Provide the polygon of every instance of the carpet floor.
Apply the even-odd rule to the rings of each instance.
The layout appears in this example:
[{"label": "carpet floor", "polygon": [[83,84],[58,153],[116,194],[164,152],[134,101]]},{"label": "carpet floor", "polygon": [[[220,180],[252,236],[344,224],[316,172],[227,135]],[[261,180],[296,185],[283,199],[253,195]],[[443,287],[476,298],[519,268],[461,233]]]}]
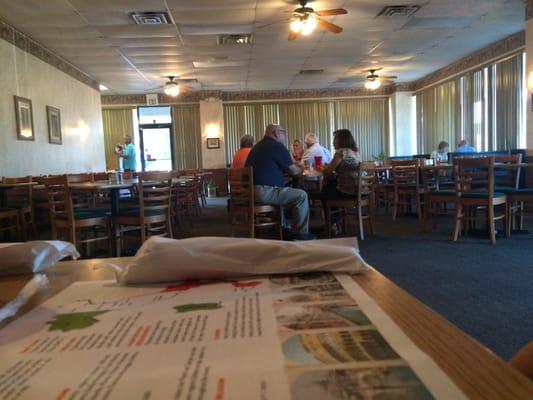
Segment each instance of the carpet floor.
[{"label": "carpet floor", "polygon": [[[451,221],[445,222],[435,231],[421,232],[416,217],[400,217],[394,223],[390,215],[379,215],[376,222],[377,234],[360,242],[361,253],[365,260],[394,282],[504,359],[508,359],[521,347],[533,339],[533,235],[514,235],[509,239],[499,238],[496,245],[492,245],[485,236],[462,237],[455,243],[450,240]],[[208,199],[208,206],[201,217],[193,217],[191,226],[185,220],[182,237],[197,236],[231,236],[231,229],[227,217],[225,198]],[[320,222],[314,217],[310,227],[321,237]]]}]

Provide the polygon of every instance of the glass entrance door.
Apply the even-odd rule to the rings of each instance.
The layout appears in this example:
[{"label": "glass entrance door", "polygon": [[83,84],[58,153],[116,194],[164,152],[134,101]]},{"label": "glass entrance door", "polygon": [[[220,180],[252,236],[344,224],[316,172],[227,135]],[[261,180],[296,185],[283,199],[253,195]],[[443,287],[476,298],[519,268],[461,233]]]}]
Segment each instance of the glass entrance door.
[{"label": "glass entrance door", "polygon": [[143,171],[164,171],[173,169],[172,153],[171,124],[159,124],[159,125],[147,127],[141,127],[140,130],[142,166]]}]

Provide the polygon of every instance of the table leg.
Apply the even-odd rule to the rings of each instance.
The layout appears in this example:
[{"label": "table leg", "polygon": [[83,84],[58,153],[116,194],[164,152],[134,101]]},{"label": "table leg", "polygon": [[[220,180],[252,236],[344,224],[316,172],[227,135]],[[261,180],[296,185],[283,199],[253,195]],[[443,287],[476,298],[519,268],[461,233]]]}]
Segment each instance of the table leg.
[{"label": "table leg", "polygon": [[[117,216],[119,212],[120,204],[120,189],[111,189],[110,193],[111,211],[112,217]],[[118,231],[117,227],[113,224],[111,231],[112,231],[113,237],[112,243],[114,244],[114,252],[115,252],[114,256],[121,256],[121,246],[120,237],[117,241],[117,235]]]},{"label": "table leg", "polygon": [[5,188],[0,188],[0,208],[6,207],[7,203],[7,189]]}]

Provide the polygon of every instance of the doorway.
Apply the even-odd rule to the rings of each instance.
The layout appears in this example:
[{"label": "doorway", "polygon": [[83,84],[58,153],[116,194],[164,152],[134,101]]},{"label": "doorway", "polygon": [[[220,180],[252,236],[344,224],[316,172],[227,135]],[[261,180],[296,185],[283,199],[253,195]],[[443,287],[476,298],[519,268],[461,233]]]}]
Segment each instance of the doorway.
[{"label": "doorway", "polygon": [[174,166],[172,124],[170,107],[139,107],[138,111],[141,164],[143,171],[163,171],[172,170]]}]

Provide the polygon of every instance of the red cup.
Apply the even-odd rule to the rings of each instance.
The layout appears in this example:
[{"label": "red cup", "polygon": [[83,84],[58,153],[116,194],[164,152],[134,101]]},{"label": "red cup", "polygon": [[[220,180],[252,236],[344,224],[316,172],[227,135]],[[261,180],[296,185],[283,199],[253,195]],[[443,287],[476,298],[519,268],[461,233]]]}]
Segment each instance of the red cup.
[{"label": "red cup", "polygon": [[314,159],[315,164],[315,168],[319,169],[322,165],[322,156],[315,156]]}]

